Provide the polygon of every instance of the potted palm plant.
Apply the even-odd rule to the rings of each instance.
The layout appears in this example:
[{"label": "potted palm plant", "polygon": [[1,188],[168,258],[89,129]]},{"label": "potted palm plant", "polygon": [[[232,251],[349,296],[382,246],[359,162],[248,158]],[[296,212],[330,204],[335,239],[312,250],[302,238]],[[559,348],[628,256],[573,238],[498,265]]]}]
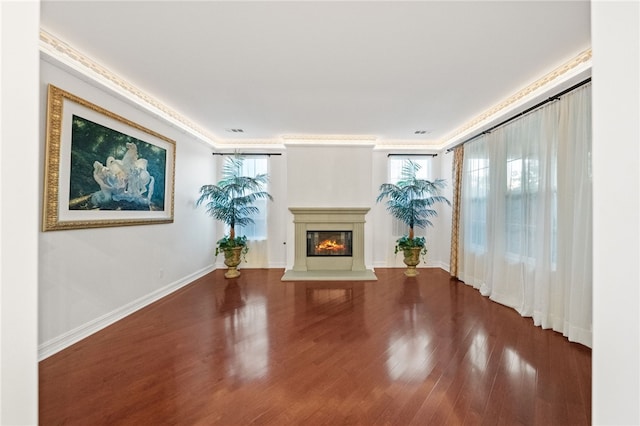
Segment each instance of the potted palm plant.
[{"label": "potted palm plant", "polygon": [[254,176],[242,176],[244,158],[240,154],[225,158],[221,179],[215,184],[203,185],[200,189],[200,196],[195,205],[205,204],[207,213],[215,219],[220,221],[229,227],[229,234],[217,241],[215,254],[224,253],[225,259],[224,263],[229,268],[225,274],[225,278],[234,278],[240,275],[237,267],[248,251],[247,240],[246,236],[236,236],[235,226],[244,226],[255,223],[251,217],[260,211],[254,204],[259,199],[273,199],[271,195],[262,188],[268,181],[268,174],[258,174]]},{"label": "potted palm plant", "polygon": [[434,225],[428,218],[436,217],[439,213],[433,208],[435,204],[442,202],[451,205],[448,199],[441,195],[440,191],[446,187],[446,181],[442,179],[437,179],[433,181],[418,178],[417,174],[420,169],[420,165],[408,159],[403,165],[400,180],[395,183],[387,183],[380,185],[379,194],[376,201],[380,202],[387,198],[386,209],[393,217],[408,226],[408,235],[403,236],[396,241],[395,253],[402,251],[404,255],[404,262],[407,267],[404,275],[411,276],[417,276],[416,266],[420,263],[420,257],[424,257],[427,253],[425,237],[414,237],[414,227],[423,228]]}]

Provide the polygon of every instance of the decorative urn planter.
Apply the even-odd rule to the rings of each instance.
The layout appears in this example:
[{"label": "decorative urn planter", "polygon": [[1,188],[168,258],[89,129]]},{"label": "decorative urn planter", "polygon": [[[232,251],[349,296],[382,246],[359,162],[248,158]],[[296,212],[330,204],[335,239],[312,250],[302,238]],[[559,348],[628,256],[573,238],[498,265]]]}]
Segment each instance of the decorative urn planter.
[{"label": "decorative urn planter", "polygon": [[409,277],[414,277],[418,275],[416,267],[420,262],[420,254],[424,247],[413,247],[409,248],[403,248],[404,257],[403,262],[408,266],[404,274]]},{"label": "decorative urn planter", "polygon": [[409,277],[414,277],[418,274],[416,268],[419,263],[421,254],[426,254],[425,237],[415,237],[414,228],[425,228],[433,225],[429,218],[438,216],[438,211],[433,208],[435,204],[442,202],[451,205],[447,198],[439,194],[446,186],[446,182],[442,178],[431,181],[417,177],[422,165],[410,160],[403,160],[400,179],[395,183],[385,183],[380,186],[376,202],[380,202],[386,199],[387,209],[393,217],[406,225],[408,229],[408,234],[396,240],[395,254],[402,250],[404,254],[404,262],[408,267],[404,274]]},{"label": "decorative urn planter", "polygon": [[237,270],[237,266],[240,264],[242,251],[244,247],[242,246],[224,249],[224,254],[225,258],[224,263],[228,268],[224,275],[227,278],[234,278],[239,277],[241,273]]}]

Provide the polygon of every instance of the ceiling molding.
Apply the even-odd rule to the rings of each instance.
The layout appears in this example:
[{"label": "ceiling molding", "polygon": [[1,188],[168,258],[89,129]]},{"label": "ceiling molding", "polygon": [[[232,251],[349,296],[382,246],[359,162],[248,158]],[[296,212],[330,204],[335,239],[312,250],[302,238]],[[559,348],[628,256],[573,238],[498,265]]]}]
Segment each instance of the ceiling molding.
[{"label": "ceiling molding", "polygon": [[276,139],[231,139],[229,140],[217,140],[217,148],[226,150],[231,149],[240,149],[244,150],[249,149],[270,149],[281,150],[285,148],[282,140]]},{"label": "ceiling molding", "polygon": [[284,135],[280,138],[286,143],[301,143],[303,144],[309,142],[313,143],[322,142],[332,143],[341,142],[347,142],[351,144],[359,142],[366,143],[376,143],[378,137],[370,135]]},{"label": "ceiling molding", "polygon": [[591,68],[592,50],[590,47],[565,63],[503,101],[463,125],[442,139],[441,148],[444,148],[456,142],[488,122],[494,121],[508,113],[523,105],[526,101],[531,101],[542,92],[546,91],[564,82],[569,78]]},{"label": "ceiling molding", "polygon": [[396,148],[406,147],[408,149],[412,149],[414,150],[418,148],[432,149],[436,148],[437,150],[441,144],[441,140],[425,140],[403,139],[386,139],[380,142],[376,145],[383,149],[387,147]]},{"label": "ceiling molding", "polygon": [[184,116],[143,91],[58,38],[44,30],[40,28],[40,51],[47,56],[96,82],[164,120],[214,147],[218,145],[215,138],[204,129]]},{"label": "ceiling molding", "polygon": [[508,98],[469,121],[445,137],[439,140],[379,140],[377,136],[369,135],[284,135],[278,138],[268,139],[218,139],[202,127],[127,81],[45,30],[40,29],[40,51],[47,57],[69,68],[92,81],[109,90],[207,144],[215,148],[243,147],[268,147],[281,149],[288,145],[314,145],[320,143],[330,145],[372,145],[379,149],[435,149],[442,150],[481,128],[497,120],[554,87],[583,71],[591,68],[592,49],[589,48]]},{"label": "ceiling molding", "polygon": [[420,153],[435,153],[442,150],[439,145],[431,144],[406,144],[400,143],[403,141],[393,141],[393,144],[378,144],[373,150],[380,151],[408,151]]},{"label": "ceiling molding", "polygon": [[311,147],[322,146],[338,146],[351,147],[358,146],[375,148],[377,139],[375,136],[365,135],[282,135],[282,141],[285,146],[307,146]]},{"label": "ceiling molding", "polygon": [[279,139],[222,139],[217,141],[221,147],[225,147],[229,145],[236,145],[240,146],[253,145],[279,145],[283,143],[283,141]]}]

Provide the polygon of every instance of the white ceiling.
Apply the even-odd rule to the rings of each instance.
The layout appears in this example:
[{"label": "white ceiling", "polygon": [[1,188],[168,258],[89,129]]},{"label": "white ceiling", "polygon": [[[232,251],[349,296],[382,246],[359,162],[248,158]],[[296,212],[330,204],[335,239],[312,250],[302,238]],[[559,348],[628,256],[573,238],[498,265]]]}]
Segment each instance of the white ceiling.
[{"label": "white ceiling", "polygon": [[[244,140],[274,140],[286,135],[371,135],[383,143],[417,142],[436,144],[469,121],[590,47],[590,6],[588,1],[414,1],[410,2],[352,1],[221,2],[147,1],[44,1],[41,6],[41,27],[206,130],[218,140],[237,142]],[[245,133],[229,133],[225,129],[240,128]],[[415,130],[427,130],[428,134],[416,135]]]}]

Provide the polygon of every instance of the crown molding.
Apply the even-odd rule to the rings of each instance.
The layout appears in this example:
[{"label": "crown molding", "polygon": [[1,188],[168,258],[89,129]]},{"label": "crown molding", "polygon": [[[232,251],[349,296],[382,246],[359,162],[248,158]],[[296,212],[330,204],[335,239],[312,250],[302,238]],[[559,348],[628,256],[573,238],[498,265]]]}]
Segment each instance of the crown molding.
[{"label": "crown molding", "polygon": [[397,152],[407,151],[419,153],[434,153],[440,151],[440,145],[428,144],[424,143],[420,144],[404,144],[399,142],[393,141],[393,143],[383,144],[377,144],[374,149],[376,151],[399,151]]},{"label": "crown molding", "polygon": [[180,129],[202,141],[214,147],[218,145],[215,138],[203,128],[176,111],[170,108],[155,98],[139,89],[123,78],[77,50],[68,44],[45,30],[40,29],[40,52],[55,61],[68,67],[74,71],[91,80],[160,118],[166,121],[171,125]]},{"label": "crown molding", "polygon": [[376,145],[376,149],[382,149],[380,150],[390,149],[395,150],[399,149],[418,150],[423,149],[429,150],[438,149],[441,143],[441,140],[424,140],[402,139],[391,139],[379,141]]},{"label": "crown molding", "polygon": [[575,77],[584,74],[587,69],[590,73],[592,58],[592,49],[589,48],[519,91],[466,123],[442,139],[440,148],[443,149],[456,143],[465,137],[492,122],[496,122],[499,118],[540,98],[543,94],[557,87]]},{"label": "crown molding", "polygon": [[376,137],[368,135],[284,135],[282,138],[285,147],[298,147],[302,146],[311,147],[324,147],[328,146],[351,147],[367,147],[373,149],[376,145]]},{"label": "crown molding", "polygon": [[234,146],[243,147],[243,148],[251,146],[266,147],[282,147],[283,141],[280,139],[218,139],[217,144],[219,148],[228,148]]},{"label": "crown molding", "polygon": [[376,144],[377,140],[377,136],[367,135],[283,135],[281,138],[285,144],[305,144],[309,143],[314,144],[321,142],[329,144],[338,144],[342,143],[355,144],[360,143],[365,144]]},{"label": "crown molding", "polygon": [[268,139],[219,139],[200,126],[127,81],[45,30],[40,28],[40,52],[48,58],[65,66],[114,93],[214,148],[257,148],[268,147],[276,149],[283,149],[287,146],[306,145],[353,145],[373,146],[377,149],[440,150],[445,149],[473,133],[528,103],[540,98],[542,94],[591,69],[592,49],[587,49],[565,63],[503,101],[475,117],[440,140],[387,140],[383,142],[373,135],[284,135],[278,138]]},{"label": "crown molding", "polygon": [[216,150],[221,150],[226,152],[232,150],[240,150],[244,151],[251,150],[257,150],[273,152],[277,152],[285,150],[286,148],[282,141],[269,139],[270,140],[231,140],[217,141],[219,142],[216,146]]}]

